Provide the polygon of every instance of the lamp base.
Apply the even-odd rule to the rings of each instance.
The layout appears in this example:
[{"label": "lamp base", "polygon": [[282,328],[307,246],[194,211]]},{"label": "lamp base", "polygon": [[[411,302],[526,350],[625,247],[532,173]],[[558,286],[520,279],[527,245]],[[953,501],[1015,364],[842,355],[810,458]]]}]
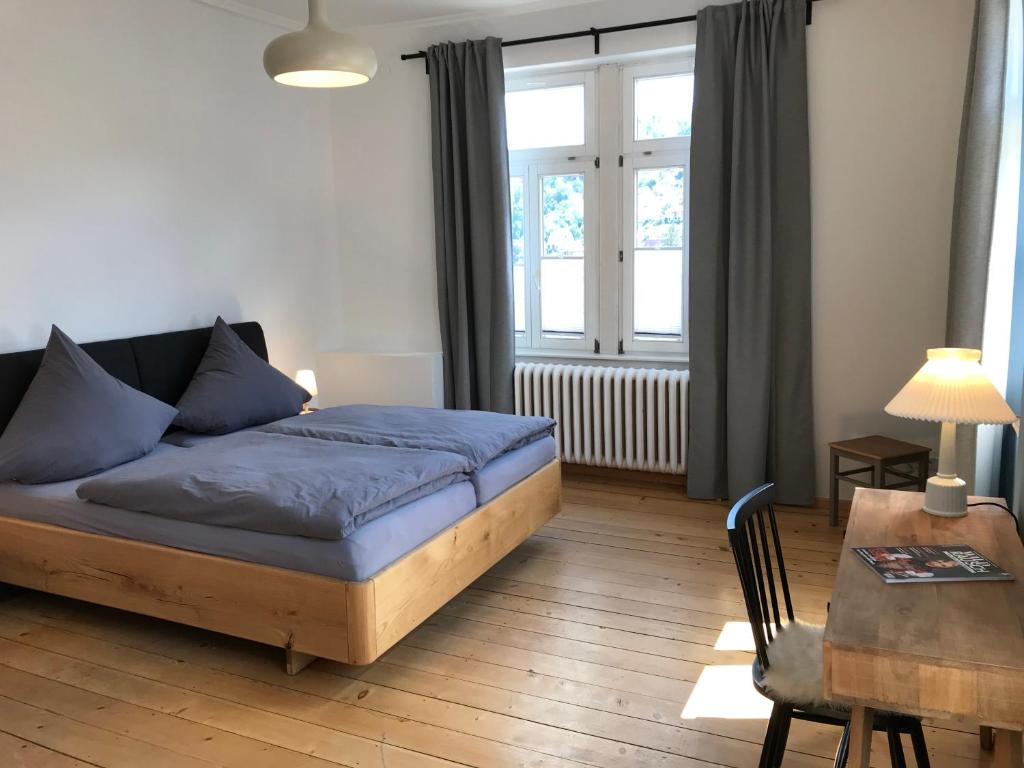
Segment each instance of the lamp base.
[{"label": "lamp base", "polygon": [[961,517],[967,515],[967,496],[966,481],[954,475],[950,476],[937,475],[929,478],[927,482],[924,510],[930,514],[942,517]]}]

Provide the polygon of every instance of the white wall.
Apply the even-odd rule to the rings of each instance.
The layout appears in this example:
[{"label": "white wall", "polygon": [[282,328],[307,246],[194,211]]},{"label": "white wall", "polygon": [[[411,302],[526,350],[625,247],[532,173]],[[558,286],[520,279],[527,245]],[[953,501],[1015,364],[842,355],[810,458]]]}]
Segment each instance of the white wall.
[{"label": "white wall", "polygon": [[[369,85],[329,95],[275,86],[260,70],[261,48],[282,30],[190,0],[7,0],[0,40],[0,351],[40,346],[52,321],[81,341],[207,324],[218,314],[265,323],[274,362],[286,371],[313,365],[315,349],[433,353],[440,349],[435,298],[428,97],[422,62],[402,63],[398,54],[441,40],[497,34],[506,38],[679,15],[705,4],[697,0],[606,1],[525,15],[499,15],[448,25],[367,29],[363,33],[376,46],[382,68]],[[972,7],[966,0],[826,0],[816,5],[809,43],[814,229],[815,373],[819,495],[826,495],[826,442],[873,432],[935,443],[935,428],[885,416],[881,407],[922,362],[926,346],[942,344],[953,181]],[[602,50],[610,55],[693,44],[694,24],[605,37]],[[506,49],[508,66],[592,59],[588,40]]]},{"label": "white wall", "polygon": [[[816,4],[809,34],[809,77],[814,230],[814,367],[819,496],[827,495],[827,442],[875,432],[937,444],[935,428],[886,416],[881,408],[923,361],[925,348],[943,343],[950,226],[957,145],[973,4],[960,0],[826,0]],[[496,16],[449,26],[363,31],[376,47],[382,67],[371,85],[335,95],[335,161],[342,264],[339,324],[345,328],[346,344],[357,349],[432,351],[439,349],[434,280],[428,93],[422,62],[401,63],[397,55],[438,41],[496,34],[508,38],[681,15],[706,3],[692,0],[635,0],[629,3],[603,2],[529,15]],[[609,54],[693,44],[695,24],[607,36],[601,50]],[[592,61],[590,40],[505,49],[507,67],[577,59]]]},{"label": "white wall", "polygon": [[[830,441],[865,434],[879,433],[938,447],[938,425],[893,418],[882,411],[886,403],[925,361],[925,348],[944,345],[949,252],[955,170],[974,3],[957,0],[826,0],[816,5],[810,52],[810,84],[814,237],[814,292],[815,416],[819,447]],[[827,455],[819,452],[819,495],[827,495]]]},{"label": "white wall", "polygon": [[320,278],[336,264],[329,103],[327,95],[274,85],[261,69],[262,49],[281,29],[188,0],[6,0],[0,32],[0,351],[38,347],[45,343],[50,323],[57,323],[75,339],[85,341],[210,324],[219,312],[231,321],[251,318],[265,324],[273,362],[288,372],[313,365],[318,327],[330,330],[318,315],[323,303]]}]

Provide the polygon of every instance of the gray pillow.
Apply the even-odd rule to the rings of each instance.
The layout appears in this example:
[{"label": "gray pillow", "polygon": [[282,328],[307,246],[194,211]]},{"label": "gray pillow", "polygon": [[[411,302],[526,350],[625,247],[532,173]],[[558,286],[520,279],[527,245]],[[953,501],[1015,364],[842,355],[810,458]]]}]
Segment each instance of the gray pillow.
[{"label": "gray pillow", "polygon": [[151,452],[176,414],[174,408],[127,385],[109,374],[59,329],[54,325],[39,369],[6,429],[0,437],[0,481],[14,480],[32,484],[56,482],[87,476],[141,457]]},{"label": "gray pillow", "polygon": [[267,423],[298,414],[311,396],[308,392],[258,356],[229,326],[222,318],[218,317],[207,349],[190,384],[177,404],[179,413],[174,421],[175,425],[192,432],[207,434],[226,434],[250,426]]}]

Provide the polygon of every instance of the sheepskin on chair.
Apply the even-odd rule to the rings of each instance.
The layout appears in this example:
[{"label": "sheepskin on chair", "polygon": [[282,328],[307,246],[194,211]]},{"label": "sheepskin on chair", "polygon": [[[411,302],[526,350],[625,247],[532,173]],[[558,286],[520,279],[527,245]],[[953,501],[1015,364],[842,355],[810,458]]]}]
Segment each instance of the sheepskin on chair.
[{"label": "sheepskin on chair", "polygon": [[769,668],[763,676],[763,683],[766,689],[781,701],[806,706],[822,706],[826,703],[823,697],[823,643],[824,627],[791,621],[778,631],[767,649]]}]

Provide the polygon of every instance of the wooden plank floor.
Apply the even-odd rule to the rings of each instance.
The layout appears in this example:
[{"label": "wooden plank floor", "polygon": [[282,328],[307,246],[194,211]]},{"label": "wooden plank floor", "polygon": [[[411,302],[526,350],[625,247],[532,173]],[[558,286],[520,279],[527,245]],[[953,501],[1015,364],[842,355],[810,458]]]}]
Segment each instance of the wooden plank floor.
[{"label": "wooden plank floor", "polygon": [[[765,707],[750,685],[741,599],[724,532],[724,507],[687,502],[680,489],[634,479],[612,481],[580,475],[566,481],[563,513],[372,666],[360,668],[319,661],[296,678],[284,675],[280,650],[34,592],[0,603],[0,766],[116,766],[154,768],[169,766],[440,768],[444,766],[566,768],[570,766],[695,768],[756,766],[766,721]],[[785,511],[779,517],[799,614],[822,622],[841,545],[841,532],[828,529],[823,511]],[[963,768],[990,764],[969,724],[929,723],[926,733],[935,768]],[[786,767],[829,767],[840,732],[834,728],[794,722]],[[877,741],[872,765],[888,766],[887,749]]]}]

